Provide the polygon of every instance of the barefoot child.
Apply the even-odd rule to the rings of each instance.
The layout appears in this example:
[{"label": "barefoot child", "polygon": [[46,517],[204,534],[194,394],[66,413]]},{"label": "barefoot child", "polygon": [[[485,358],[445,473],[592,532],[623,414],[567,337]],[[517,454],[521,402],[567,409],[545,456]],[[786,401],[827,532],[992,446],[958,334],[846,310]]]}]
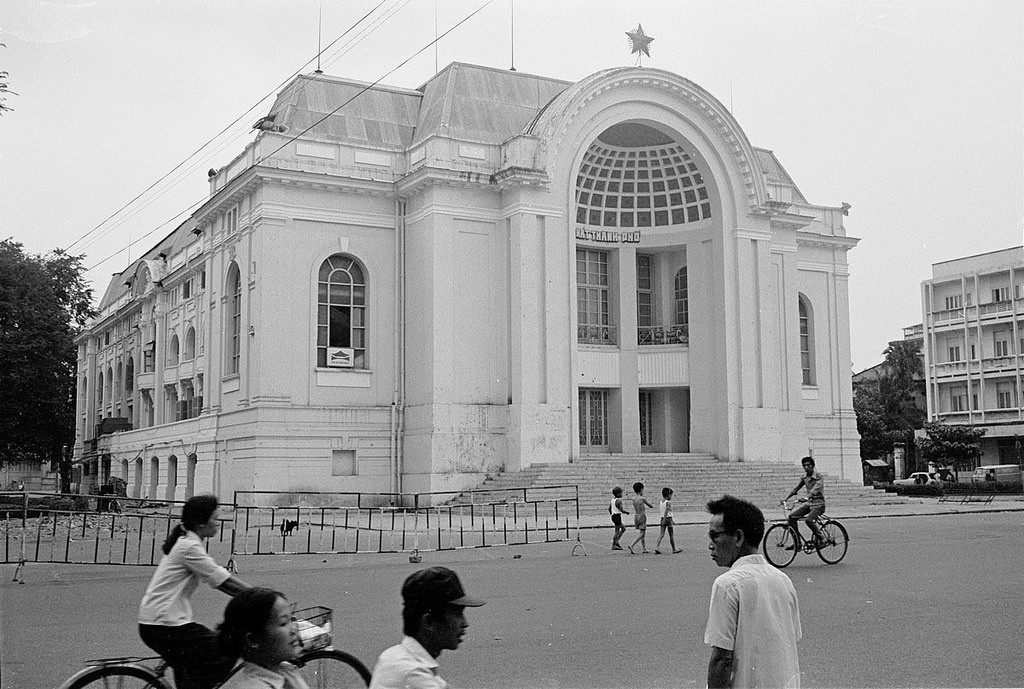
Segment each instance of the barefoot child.
[{"label": "barefoot child", "polygon": [[617,486],[612,489],[613,498],[610,503],[609,510],[614,528],[614,532],[612,546],[612,550],[622,550],[619,540],[626,531],[626,527],[622,523],[622,514],[630,514],[624,508],[622,495],[623,491],[621,487]]},{"label": "barefoot child", "polygon": [[667,531],[673,553],[681,552],[681,549],[677,549],[674,541],[673,520],[671,501],[673,490],[665,486],[662,491],[662,499],[659,504],[660,524],[660,533],[654,551],[655,554],[661,554],[660,545]]},{"label": "barefoot child", "polygon": [[633,483],[634,494],[632,501],[634,508],[634,525],[640,531],[635,540],[628,547],[631,554],[635,554],[633,547],[638,543],[642,543],[642,553],[645,554],[649,552],[646,547],[646,541],[645,539],[647,522],[646,509],[655,507],[643,496],[644,484],[640,482]]}]

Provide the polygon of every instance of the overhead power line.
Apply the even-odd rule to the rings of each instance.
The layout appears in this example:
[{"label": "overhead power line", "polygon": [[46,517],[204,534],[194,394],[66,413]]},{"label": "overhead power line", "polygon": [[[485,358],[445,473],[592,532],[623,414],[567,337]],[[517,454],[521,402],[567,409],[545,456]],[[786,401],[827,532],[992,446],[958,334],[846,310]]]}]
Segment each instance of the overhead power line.
[{"label": "overhead power line", "polygon": [[[209,141],[127,204],[69,246],[74,246],[119,214],[155,186],[181,168],[192,158],[244,118],[317,59],[385,3],[385,0],[376,6],[337,38],[267,95]],[[262,159],[275,154],[343,108],[364,93],[410,62],[489,6],[495,0],[487,0],[483,4],[394,67],[360,90],[350,98],[298,133],[288,136],[288,140]],[[398,6],[386,11],[384,15],[376,18],[369,27],[364,27],[352,40],[332,55],[327,64],[334,62],[346,53],[409,2],[405,0]],[[204,203],[204,199],[193,204],[170,219],[99,261],[87,270],[92,270],[127,251],[132,246],[149,237],[162,228],[166,227],[186,213],[190,212]],[[104,232],[103,236],[140,211],[141,207],[112,228]],[[232,139],[218,147],[218,152],[230,143]],[[167,192],[168,188],[154,199]]]},{"label": "overhead power line", "polygon": [[[159,178],[117,210],[91,229],[73,241],[66,249],[70,251],[124,212],[148,193],[182,168],[220,137],[251,115],[254,110],[271,97],[297,75],[303,72],[316,58],[315,56],[293,73],[257,102],[169,171]],[[326,47],[324,51],[328,50],[350,33],[381,7],[390,0],[382,0],[378,4],[354,23]],[[119,223],[83,245],[83,249],[93,244],[121,224]],[[357,35],[356,40],[362,40],[365,36]],[[146,206],[142,205],[139,210]],[[247,133],[247,129],[242,132]]]}]

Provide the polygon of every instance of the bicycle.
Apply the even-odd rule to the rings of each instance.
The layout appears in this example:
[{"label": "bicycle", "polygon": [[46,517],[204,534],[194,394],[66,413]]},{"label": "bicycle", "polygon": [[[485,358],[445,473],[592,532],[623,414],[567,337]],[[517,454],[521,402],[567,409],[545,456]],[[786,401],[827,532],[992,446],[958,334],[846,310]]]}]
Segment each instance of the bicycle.
[{"label": "bicycle", "polygon": [[[302,647],[300,654],[293,662],[301,671],[303,677],[312,689],[342,689],[368,687],[372,674],[358,658],[332,647],[332,609],[321,606],[295,610],[293,616]],[[173,685],[168,672],[170,668],[166,661],[158,657],[121,657],[86,660],[87,667],[66,680],[58,689],[172,689]]]},{"label": "bicycle", "polygon": [[788,515],[792,509],[788,501],[784,500],[779,503],[785,509],[786,520],[773,522],[764,535],[762,547],[766,559],[774,566],[781,569],[786,567],[795,559],[797,552],[801,550],[808,554],[815,552],[827,564],[836,564],[844,558],[848,548],[848,534],[843,524],[836,520],[828,518],[823,514],[814,519],[814,524],[821,536],[807,541],[789,524]]}]

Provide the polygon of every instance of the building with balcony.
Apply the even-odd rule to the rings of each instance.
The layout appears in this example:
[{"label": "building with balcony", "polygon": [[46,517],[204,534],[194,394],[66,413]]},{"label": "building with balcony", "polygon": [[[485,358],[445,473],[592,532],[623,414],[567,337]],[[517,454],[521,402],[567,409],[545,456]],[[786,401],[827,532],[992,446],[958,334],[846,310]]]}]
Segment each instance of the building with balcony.
[{"label": "building with balcony", "polygon": [[97,316],[79,338],[78,456],[84,484],[122,476],[131,495],[179,499],[195,491],[294,490],[417,492],[467,489],[492,473],[601,454],[713,452],[721,461],[792,462],[811,452],[825,471],[859,482],[860,465],[850,377],[847,252],[856,244],[842,225],[849,206],[808,203],[772,151],[753,147],[731,113],[706,90],[679,75],[648,68],[615,68],[575,82],[457,63],[450,65],[417,90],[370,84],[315,74],[296,77],[281,93],[249,145],[230,163],[210,173],[210,196],[191,218],[111,281]]},{"label": "building with balcony", "polygon": [[933,264],[932,279],[922,282],[922,296],[928,419],[937,422],[981,426],[989,429],[982,442],[981,464],[1021,463],[1024,456],[1021,445],[1024,434],[1024,408],[1021,398],[1024,365],[1024,247],[1016,247]]}]

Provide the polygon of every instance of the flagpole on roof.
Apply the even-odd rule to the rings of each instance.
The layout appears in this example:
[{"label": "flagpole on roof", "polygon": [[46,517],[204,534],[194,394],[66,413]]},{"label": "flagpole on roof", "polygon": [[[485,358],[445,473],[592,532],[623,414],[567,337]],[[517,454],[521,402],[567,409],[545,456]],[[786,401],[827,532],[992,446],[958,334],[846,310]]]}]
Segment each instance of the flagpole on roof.
[{"label": "flagpole on roof", "polygon": [[435,37],[434,42],[435,64],[435,76],[438,72],[438,23],[437,0],[434,0],[434,21]]},{"label": "flagpole on roof", "polygon": [[511,59],[510,71],[517,71],[514,62],[514,0],[510,0],[510,37]]},{"label": "flagpole on roof", "polygon": [[318,42],[317,63],[317,67],[315,71],[316,74],[322,74],[321,64],[322,42],[322,0],[319,2],[318,26]]}]

